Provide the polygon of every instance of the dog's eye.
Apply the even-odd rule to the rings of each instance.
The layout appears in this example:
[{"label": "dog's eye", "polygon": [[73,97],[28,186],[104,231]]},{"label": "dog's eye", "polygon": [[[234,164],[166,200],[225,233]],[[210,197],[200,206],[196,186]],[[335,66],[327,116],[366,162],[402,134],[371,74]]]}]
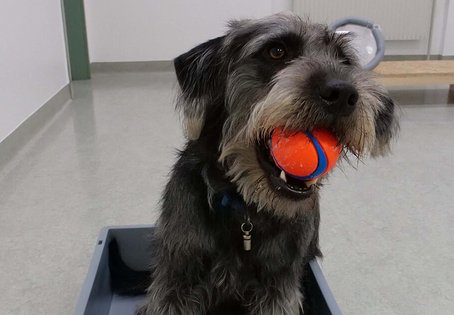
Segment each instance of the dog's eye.
[{"label": "dog's eye", "polygon": [[269,49],[269,55],[272,59],[277,60],[284,58],[286,55],[286,51],[283,45],[275,45]]},{"label": "dog's eye", "polygon": [[341,63],[345,65],[350,66],[352,65],[351,61],[347,58],[343,58],[341,62]]}]

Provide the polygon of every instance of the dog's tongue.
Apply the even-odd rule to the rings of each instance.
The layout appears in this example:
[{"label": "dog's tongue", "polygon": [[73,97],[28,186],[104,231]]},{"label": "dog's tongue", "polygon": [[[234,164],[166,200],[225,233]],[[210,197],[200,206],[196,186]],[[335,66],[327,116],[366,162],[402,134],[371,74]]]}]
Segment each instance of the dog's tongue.
[{"label": "dog's tongue", "polygon": [[309,184],[328,171],[333,168],[340,154],[341,150],[336,137],[330,130],[317,128],[310,132],[286,132],[281,128],[277,128],[272,132],[271,146],[270,151],[276,165],[281,171],[280,178],[287,182],[286,174],[300,180],[304,180],[306,184]]}]

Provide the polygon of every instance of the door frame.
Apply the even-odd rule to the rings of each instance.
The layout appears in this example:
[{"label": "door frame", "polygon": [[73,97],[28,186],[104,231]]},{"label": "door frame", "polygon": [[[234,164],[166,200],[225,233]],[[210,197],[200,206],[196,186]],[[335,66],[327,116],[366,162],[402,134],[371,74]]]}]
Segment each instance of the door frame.
[{"label": "door frame", "polygon": [[62,12],[66,45],[68,68],[68,70],[70,81],[81,80],[86,80],[91,78],[90,66],[86,26],[84,5],[83,0],[61,0]]}]

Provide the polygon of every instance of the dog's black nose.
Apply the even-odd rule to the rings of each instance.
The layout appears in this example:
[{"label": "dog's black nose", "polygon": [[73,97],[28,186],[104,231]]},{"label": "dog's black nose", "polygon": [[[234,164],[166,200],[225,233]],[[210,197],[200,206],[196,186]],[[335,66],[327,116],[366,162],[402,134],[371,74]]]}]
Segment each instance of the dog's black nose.
[{"label": "dog's black nose", "polygon": [[335,79],[331,79],[321,86],[320,91],[320,96],[325,104],[328,112],[332,114],[337,114],[342,116],[346,116],[352,113],[358,100],[358,93],[353,85],[345,81]]}]

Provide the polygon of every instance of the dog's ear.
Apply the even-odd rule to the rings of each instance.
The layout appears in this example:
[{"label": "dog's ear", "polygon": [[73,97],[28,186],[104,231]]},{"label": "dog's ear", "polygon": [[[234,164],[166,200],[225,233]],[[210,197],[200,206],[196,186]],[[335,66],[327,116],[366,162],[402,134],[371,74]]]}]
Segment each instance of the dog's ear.
[{"label": "dog's ear", "polygon": [[389,95],[381,95],[380,99],[381,99],[383,106],[381,110],[377,114],[375,118],[375,126],[376,140],[373,148],[371,153],[373,157],[385,155],[389,150],[391,140],[396,134],[399,128],[397,118],[395,112],[395,106],[394,102]]},{"label": "dog's ear", "polygon": [[224,60],[221,58],[220,53],[224,37],[219,37],[201,44],[187,52],[174,59],[174,65],[178,82],[181,89],[181,98],[178,104],[179,109],[183,112],[186,135],[189,139],[198,139],[205,122],[207,107],[210,103],[216,103],[215,100],[224,96],[225,84],[225,71],[223,71]]}]

